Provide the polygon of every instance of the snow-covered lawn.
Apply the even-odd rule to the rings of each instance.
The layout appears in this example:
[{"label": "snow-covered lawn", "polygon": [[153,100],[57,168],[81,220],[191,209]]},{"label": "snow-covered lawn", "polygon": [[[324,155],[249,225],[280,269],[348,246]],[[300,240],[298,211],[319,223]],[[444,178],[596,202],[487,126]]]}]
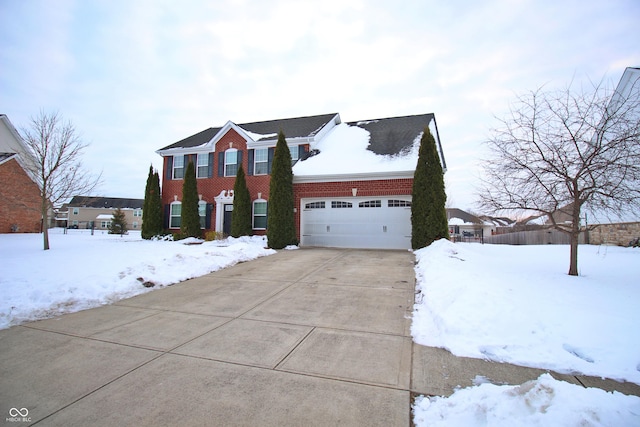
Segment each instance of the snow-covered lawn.
[{"label": "snow-covered lawn", "polygon": [[[524,246],[457,244],[442,240],[416,252],[416,269],[418,300],[414,307],[412,334],[417,343],[446,349],[459,356],[480,358],[567,373],[579,373],[640,383],[640,250],[632,248],[580,246],[579,253],[580,278],[567,276],[569,246]],[[416,425],[640,425],[640,398],[594,389],[588,389],[558,381],[547,375],[519,387],[484,384],[458,391],[448,398],[417,399],[414,409]]]},{"label": "snow-covered lawn", "polygon": [[[0,291],[2,295],[0,302],[0,330],[28,320],[44,318],[106,304],[202,275],[245,261],[276,253],[266,248],[266,239],[258,236],[192,244],[188,241],[149,241],[141,239],[139,232],[132,231],[122,237],[97,230],[93,236],[89,230],[69,230],[69,234],[63,234],[63,229],[51,229],[50,234],[51,249],[47,251],[42,250],[42,234],[0,234]],[[144,282],[154,283],[154,287],[143,287]]]}]

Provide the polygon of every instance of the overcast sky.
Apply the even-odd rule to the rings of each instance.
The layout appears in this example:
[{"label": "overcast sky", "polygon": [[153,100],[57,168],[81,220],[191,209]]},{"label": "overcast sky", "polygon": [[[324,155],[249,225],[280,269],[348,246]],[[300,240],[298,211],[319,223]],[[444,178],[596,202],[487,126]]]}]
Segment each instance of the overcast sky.
[{"label": "overcast sky", "polygon": [[103,174],[104,183],[96,196],[143,198],[149,164],[161,169],[161,158],[154,151],[212,126],[222,126],[228,120],[239,123],[338,112],[345,122],[434,112],[448,167],[446,179],[450,207],[473,208],[483,140],[517,94],[543,86],[561,88],[570,83],[606,80],[616,85],[626,66],[640,66],[640,0],[552,0],[424,1],[354,0],[213,0],[209,1],[107,0],[0,0],[0,110],[21,130],[38,111],[58,111],[74,124],[88,146],[84,156],[86,166]]}]

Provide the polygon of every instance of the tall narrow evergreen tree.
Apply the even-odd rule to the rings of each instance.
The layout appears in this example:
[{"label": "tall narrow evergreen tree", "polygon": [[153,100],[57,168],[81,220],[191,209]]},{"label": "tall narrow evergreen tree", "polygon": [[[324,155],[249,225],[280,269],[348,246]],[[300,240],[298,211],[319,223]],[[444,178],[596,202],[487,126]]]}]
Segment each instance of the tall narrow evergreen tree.
[{"label": "tall narrow evergreen tree", "polygon": [[155,236],[162,234],[163,228],[163,216],[160,191],[159,178],[158,172],[153,170],[153,166],[150,166],[149,173],[146,185],[144,202],[143,207],[143,220],[141,232],[141,237],[144,239],[150,239]]},{"label": "tall narrow evergreen tree", "polygon": [[202,232],[200,224],[199,207],[199,202],[194,163],[190,161],[187,166],[184,177],[181,206],[181,233],[182,237],[202,237]]},{"label": "tall narrow evergreen tree", "polygon": [[250,194],[246,184],[245,174],[241,164],[238,169],[234,185],[234,199],[230,234],[234,237],[247,236],[252,234],[252,210]]},{"label": "tall narrow evergreen tree", "polygon": [[272,166],[269,196],[267,222],[267,236],[269,247],[276,249],[281,249],[288,245],[294,245],[298,243],[296,235],[294,215],[294,207],[292,161],[290,152],[286,142],[285,136],[281,129],[279,133],[274,155]]},{"label": "tall narrow evergreen tree", "polygon": [[442,167],[434,138],[427,127],[424,131],[420,145],[418,161],[414,175],[412,194],[411,218],[412,226],[412,249],[418,249],[429,245],[434,241],[441,238],[449,238],[447,217],[445,205],[446,197]]}]

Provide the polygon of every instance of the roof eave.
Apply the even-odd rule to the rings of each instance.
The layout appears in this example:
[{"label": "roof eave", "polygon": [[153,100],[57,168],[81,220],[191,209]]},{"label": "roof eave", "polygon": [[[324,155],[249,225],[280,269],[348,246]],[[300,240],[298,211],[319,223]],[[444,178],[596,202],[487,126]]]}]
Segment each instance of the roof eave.
[{"label": "roof eave", "polygon": [[301,183],[336,182],[359,181],[388,180],[389,179],[411,179],[414,175],[415,170],[411,170],[407,171],[370,172],[364,173],[338,174],[306,175],[295,175],[294,171],[293,182],[294,184]]}]

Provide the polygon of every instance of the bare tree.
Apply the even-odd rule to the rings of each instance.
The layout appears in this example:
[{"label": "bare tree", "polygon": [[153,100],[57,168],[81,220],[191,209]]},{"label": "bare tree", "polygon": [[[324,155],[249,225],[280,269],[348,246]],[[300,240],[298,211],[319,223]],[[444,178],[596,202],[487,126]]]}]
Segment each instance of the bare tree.
[{"label": "bare tree", "polygon": [[[485,163],[480,205],[495,212],[514,211],[518,212],[529,211],[548,215],[554,228],[570,235],[571,246],[569,275],[578,275],[578,241],[581,230],[581,212],[586,211],[603,215],[622,215],[640,207],[640,83],[637,78],[630,90],[622,94],[601,83],[574,91],[570,84],[565,90],[555,91],[536,90],[518,97],[506,118],[500,119],[500,127],[494,129],[487,143],[491,156]],[[560,221],[558,212],[563,212],[569,221]]]},{"label": "bare tree", "polygon": [[91,193],[100,182],[101,174],[94,176],[83,168],[81,162],[81,156],[87,144],[82,143],[72,123],[64,120],[57,112],[49,114],[41,111],[36,117],[32,117],[28,128],[22,130],[25,143],[29,148],[34,158],[34,163],[31,172],[40,188],[41,204],[41,212],[43,220],[43,236],[44,250],[50,249],[47,222],[50,207],[57,206],[74,195]]}]

